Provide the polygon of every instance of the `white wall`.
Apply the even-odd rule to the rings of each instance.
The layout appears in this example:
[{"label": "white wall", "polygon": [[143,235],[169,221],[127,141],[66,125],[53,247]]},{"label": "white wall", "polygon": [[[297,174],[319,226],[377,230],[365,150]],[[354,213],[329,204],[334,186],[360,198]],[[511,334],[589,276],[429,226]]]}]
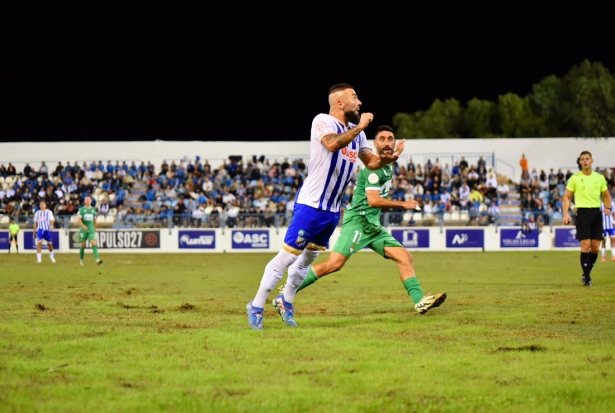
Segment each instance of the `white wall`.
[{"label": "white wall", "polygon": [[[37,169],[43,159],[52,170],[58,161],[94,161],[121,160],[150,161],[159,168],[163,160],[180,159],[186,157],[193,159],[198,155],[203,159],[209,159],[214,168],[230,155],[243,155],[245,160],[257,154],[262,154],[271,159],[295,158],[302,157],[306,162],[309,157],[309,140],[294,142],[255,142],[187,141],[175,142],[165,141],[143,142],[82,142],[38,143],[25,142],[17,143],[0,143],[0,164],[11,162],[21,171],[26,161]],[[588,150],[593,153],[594,167],[615,167],[615,138],[586,139],[578,138],[512,138],[508,139],[444,139],[432,140],[420,139],[407,141],[403,161],[413,154],[442,153],[494,152],[496,158],[514,166],[517,181],[520,174],[519,161],[522,154],[526,155],[530,169],[545,170],[548,174],[549,168],[575,167],[577,158],[581,151]],[[510,177],[512,170],[498,162],[499,172]],[[414,161],[425,162],[415,157]]]}]

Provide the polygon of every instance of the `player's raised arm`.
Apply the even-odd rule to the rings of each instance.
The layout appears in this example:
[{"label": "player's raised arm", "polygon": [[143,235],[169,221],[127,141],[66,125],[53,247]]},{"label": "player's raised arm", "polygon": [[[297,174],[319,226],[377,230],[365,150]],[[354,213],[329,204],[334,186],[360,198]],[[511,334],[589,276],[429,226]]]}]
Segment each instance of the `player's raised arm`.
[{"label": "player's raised arm", "polygon": [[367,190],[366,193],[367,201],[369,206],[375,208],[385,208],[408,209],[415,209],[418,207],[418,203],[414,200],[404,201],[389,200],[380,196],[380,192],[376,190]]},{"label": "player's raised arm", "polygon": [[373,119],[373,115],[370,113],[362,113],[359,124],[345,132],[328,134],[322,137],[321,142],[330,152],[334,152],[345,147],[357,137],[369,124]]}]

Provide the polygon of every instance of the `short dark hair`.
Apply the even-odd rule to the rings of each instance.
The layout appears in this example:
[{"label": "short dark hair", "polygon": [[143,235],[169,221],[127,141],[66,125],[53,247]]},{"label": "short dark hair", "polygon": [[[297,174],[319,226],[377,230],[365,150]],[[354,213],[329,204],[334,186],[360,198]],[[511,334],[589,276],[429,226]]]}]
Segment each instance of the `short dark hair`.
[{"label": "short dark hair", "polygon": [[330,95],[331,94],[338,91],[342,91],[348,89],[354,89],[354,87],[347,83],[338,83],[340,84],[336,84],[330,87],[328,94]]},{"label": "short dark hair", "polygon": [[584,151],[582,152],[581,152],[580,156],[587,154],[588,155],[592,158],[593,158],[592,154],[588,151]]},{"label": "short dark hair", "polygon": [[375,136],[377,136],[380,132],[384,131],[388,131],[389,132],[394,133],[394,131],[392,127],[388,125],[380,125],[376,130]]}]

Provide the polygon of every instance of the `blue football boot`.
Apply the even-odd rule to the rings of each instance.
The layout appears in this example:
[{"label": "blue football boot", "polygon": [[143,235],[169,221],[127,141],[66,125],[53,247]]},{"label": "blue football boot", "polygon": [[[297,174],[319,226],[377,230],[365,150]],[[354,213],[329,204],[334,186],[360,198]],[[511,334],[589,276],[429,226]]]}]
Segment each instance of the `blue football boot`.
[{"label": "blue football boot", "polygon": [[263,330],[263,324],[262,326],[263,318],[263,308],[260,308],[252,306],[252,302],[249,302],[246,307],[248,317],[248,321],[249,325],[252,329],[259,330]]},{"label": "blue football boot", "polygon": [[293,327],[297,327],[297,325],[293,318],[294,312],[294,308],[292,304],[288,303],[284,300],[283,294],[281,294],[273,300],[272,304],[276,309],[282,318],[285,323],[289,326]]}]

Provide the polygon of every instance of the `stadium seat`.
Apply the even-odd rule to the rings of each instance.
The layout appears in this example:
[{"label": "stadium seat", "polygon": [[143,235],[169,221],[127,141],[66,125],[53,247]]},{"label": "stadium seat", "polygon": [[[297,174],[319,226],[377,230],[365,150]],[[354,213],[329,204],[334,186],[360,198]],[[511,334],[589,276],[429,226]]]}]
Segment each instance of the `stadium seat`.
[{"label": "stadium seat", "polygon": [[460,212],[458,211],[451,211],[450,216],[450,220],[455,221],[459,221],[460,219]]},{"label": "stadium seat", "polygon": [[116,216],[117,214],[117,208],[111,208],[109,211],[109,215]]},{"label": "stadium seat", "polygon": [[1,176],[0,177],[0,185],[4,183],[5,182],[5,178]]},{"label": "stadium seat", "polygon": [[1,215],[0,218],[0,224],[8,224],[10,221],[10,219],[8,215]]},{"label": "stadium seat", "polygon": [[412,213],[408,212],[405,212],[402,219],[404,223],[409,223],[412,219]]},{"label": "stadium seat", "polygon": [[94,192],[95,195],[97,195],[101,194],[102,190],[100,187],[97,187]]},{"label": "stadium seat", "polygon": [[100,215],[96,217],[96,222],[97,224],[101,224],[105,222],[105,216]]},{"label": "stadium seat", "polygon": [[70,217],[70,224],[76,224],[78,223],[79,215],[75,214]]},{"label": "stadium seat", "polygon": [[469,214],[468,210],[460,210],[459,213],[459,219],[464,220],[468,220],[469,218]]},{"label": "stadium seat", "polygon": [[445,212],[443,215],[443,220],[447,222],[452,220],[452,212]]},{"label": "stadium seat", "polygon": [[109,215],[105,216],[104,222],[107,224],[113,224],[115,221],[116,216],[115,215],[107,214]]},{"label": "stadium seat", "polygon": [[109,201],[112,202],[116,197],[116,195],[114,194],[109,194],[108,197],[109,197]]}]

